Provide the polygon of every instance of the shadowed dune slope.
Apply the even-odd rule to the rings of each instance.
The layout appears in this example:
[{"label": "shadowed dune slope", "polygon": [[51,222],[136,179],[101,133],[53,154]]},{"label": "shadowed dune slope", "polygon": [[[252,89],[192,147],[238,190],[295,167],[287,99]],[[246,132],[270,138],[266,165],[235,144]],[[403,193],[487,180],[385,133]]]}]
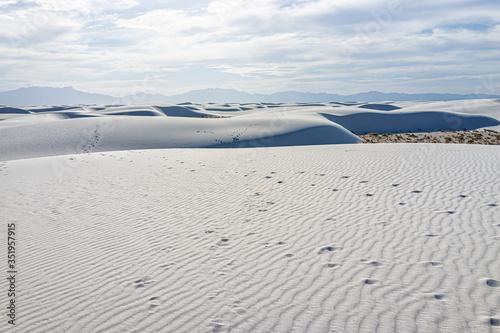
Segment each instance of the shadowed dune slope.
[{"label": "shadowed dune slope", "polygon": [[371,132],[387,133],[388,132],[413,132],[447,130],[463,129],[464,128],[471,130],[484,127],[500,125],[500,121],[494,118],[486,116],[464,114],[449,112],[432,111],[420,112],[412,112],[400,113],[396,111],[391,113],[385,112],[357,113],[346,115],[321,114],[326,118],[336,123],[357,134],[365,134]]}]

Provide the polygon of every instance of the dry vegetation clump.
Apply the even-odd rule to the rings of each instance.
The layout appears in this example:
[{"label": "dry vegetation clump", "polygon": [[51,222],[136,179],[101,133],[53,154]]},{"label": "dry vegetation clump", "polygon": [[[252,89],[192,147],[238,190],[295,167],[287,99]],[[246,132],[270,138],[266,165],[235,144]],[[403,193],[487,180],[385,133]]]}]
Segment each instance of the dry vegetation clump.
[{"label": "dry vegetation clump", "polygon": [[376,133],[369,133],[364,135],[360,135],[364,143],[398,143],[402,142],[407,143],[446,143],[469,144],[494,145],[500,145],[500,132],[486,129],[484,130],[476,130],[470,131],[466,129],[461,130],[456,130],[452,131],[440,130],[438,132],[414,133],[386,133],[382,134]]}]

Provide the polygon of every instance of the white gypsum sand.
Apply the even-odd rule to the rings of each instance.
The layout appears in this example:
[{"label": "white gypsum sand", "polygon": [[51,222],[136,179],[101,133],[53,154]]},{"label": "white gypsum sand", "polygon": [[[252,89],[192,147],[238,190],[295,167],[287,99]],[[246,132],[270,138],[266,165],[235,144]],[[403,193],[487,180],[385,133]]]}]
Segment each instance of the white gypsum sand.
[{"label": "white gypsum sand", "polygon": [[79,156],[79,165],[59,178],[53,166],[66,163],[63,156],[12,161],[2,164],[3,203],[2,214],[6,222],[16,222],[19,230],[19,332],[198,332],[213,331],[250,332],[318,332],[395,331],[486,332],[495,327],[489,321],[499,318],[500,285],[500,203],[498,147],[490,146],[424,144],[384,144],[376,145],[341,145],[244,149],[123,151]]},{"label": "white gypsum sand", "polygon": [[[383,104],[371,104],[367,107],[322,105],[215,105],[195,106],[197,114],[184,117],[178,106],[75,108],[63,117],[52,110],[6,115],[0,123],[1,214],[4,225],[15,222],[18,234],[18,314],[15,332],[430,332],[497,332],[500,322],[500,153],[498,146],[434,144],[350,144],[361,141],[346,127],[367,127],[360,114],[364,114],[373,128],[390,126],[406,130],[425,125],[424,130],[456,125],[481,128],[498,127],[498,112],[492,107],[484,117],[480,112],[416,110],[424,120],[415,125],[415,116],[402,111],[412,103],[404,102],[394,111],[381,111]],[[199,114],[233,118],[198,119]],[[251,144],[268,147],[226,149]],[[7,293],[0,293],[0,304],[7,304]],[[0,237],[6,239],[6,227],[1,227]],[[331,119],[347,115],[337,123]],[[226,148],[197,149],[218,146]]]},{"label": "white gypsum sand", "polygon": [[[74,106],[52,107],[0,108],[0,161],[36,157],[104,151],[114,151],[135,149],[229,147],[286,146],[349,143],[362,142],[358,135],[376,132],[380,133],[395,132],[437,132],[441,130],[472,130],[480,128],[500,129],[500,102],[496,100],[474,101],[454,101],[440,104],[419,102],[363,103],[240,104],[106,106],[102,107]],[[220,117],[212,120],[206,117]]]}]

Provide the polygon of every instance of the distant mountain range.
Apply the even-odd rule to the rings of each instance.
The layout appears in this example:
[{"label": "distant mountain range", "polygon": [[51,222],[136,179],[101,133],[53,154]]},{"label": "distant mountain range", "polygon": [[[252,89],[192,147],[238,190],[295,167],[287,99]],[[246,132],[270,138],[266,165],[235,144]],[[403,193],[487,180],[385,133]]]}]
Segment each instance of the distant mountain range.
[{"label": "distant mountain range", "polygon": [[470,94],[465,95],[455,94],[439,94],[435,93],[423,94],[386,93],[373,91],[349,95],[343,95],[323,93],[308,93],[292,91],[269,94],[252,94],[231,89],[222,89],[218,88],[212,89],[194,90],[178,95],[167,96],[160,94],[150,94],[130,95],[122,97],[115,97],[107,95],[83,92],[70,87],[61,88],[45,87],[29,87],[10,91],[0,92],[0,105],[11,106],[62,105],[95,105],[157,103],[166,103],[177,104],[185,102],[200,103],[251,103],[264,102],[268,103],[293,102],[302,103],[325,102],[346,102],[350,101],[367,102],[398,101],[413,101],[417,100],[436,101],[472,99],[500,98],[500,95]]}]

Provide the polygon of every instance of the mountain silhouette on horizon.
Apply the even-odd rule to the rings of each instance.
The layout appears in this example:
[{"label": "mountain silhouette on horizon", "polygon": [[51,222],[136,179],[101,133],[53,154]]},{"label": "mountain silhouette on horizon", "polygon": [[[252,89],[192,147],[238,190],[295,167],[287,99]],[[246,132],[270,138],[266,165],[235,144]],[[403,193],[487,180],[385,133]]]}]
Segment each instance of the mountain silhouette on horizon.
[{"label": "mountain silhouette on horizon", "polygon": [[326,93],[315,93],[290,91],[267,94],[253,94],[232,89],[211,88],[199,90],[193,90],[182,94],[168,96],[160,94],[145,94],[129,95],[121,97],[114,97],[109,95],[83,92],[70,87],[59,88],[51,87],[29,87],[0,92],[0,105],[11,106],[65,105],[107,105],[111,104],[126,105],[146,103],[166,103],[177,104],[186,102],[199,103],[294,103],[347,102],[351,101],[362,102],[407,101],[413,101],[417,100],[430,101],[499,98],[499,95],[474,94],[452,94],[430,93],[421,94],[391,93],[384,93],[376,91],[365,92],[349,95],[342,95]]}]

